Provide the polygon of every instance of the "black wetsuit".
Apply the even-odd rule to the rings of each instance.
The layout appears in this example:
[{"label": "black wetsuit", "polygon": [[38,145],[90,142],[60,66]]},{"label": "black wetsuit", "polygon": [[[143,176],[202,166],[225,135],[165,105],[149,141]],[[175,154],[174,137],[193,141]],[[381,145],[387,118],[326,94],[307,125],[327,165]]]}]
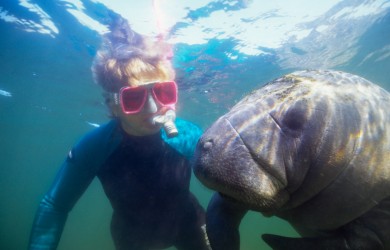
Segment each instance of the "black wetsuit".
[{"label": "black wetsuit", "polygon": [[208,249],[203,228],[204,222],[204,210],[189,190],[191,171],[188,161],[201,134],[199,128],[188,122],[179,119],[175,122],[179,130],[179,135],[169,140],[164,132],[149,136],[130,136],[123,131],[117,120],[113,120],[87,134],[70,152],[58,174],[51,188],[41,202],[34,223],[30,238],[29,249],[56,249],[68,214],[76,202],[94,178],[98,177],[113,208],[113,215],[111,225],[111,232],[117,250],[130,250],[161,249],[174,245],[177,249],[190,250],[199,250]]}]

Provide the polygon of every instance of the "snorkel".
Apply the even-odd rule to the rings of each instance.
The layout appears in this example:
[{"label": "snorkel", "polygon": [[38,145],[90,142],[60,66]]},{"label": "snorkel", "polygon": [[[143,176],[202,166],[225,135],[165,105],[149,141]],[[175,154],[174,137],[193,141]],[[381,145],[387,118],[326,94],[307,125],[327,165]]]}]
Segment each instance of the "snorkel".
[{"label": "snorkel", "polygon": [[153,124],[159,125],[163,125],[162,126],[168,138],[172,138],[178,135],[178,131],[174,122],[176,118],[176,114],[174,110],[173,109],[169,109],[164,115],[160,115],[156,116],[152,119]]}]

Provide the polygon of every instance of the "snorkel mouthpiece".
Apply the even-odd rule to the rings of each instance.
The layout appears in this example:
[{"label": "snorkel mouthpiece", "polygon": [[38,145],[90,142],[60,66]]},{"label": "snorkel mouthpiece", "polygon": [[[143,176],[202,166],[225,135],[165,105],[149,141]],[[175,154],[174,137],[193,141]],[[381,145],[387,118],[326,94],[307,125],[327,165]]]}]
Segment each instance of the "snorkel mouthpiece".
[{"label": "snorkel mouthpiece", "polygon": [[178,135],[178,131],[174,122],[176,117],[175,111],[170,109],[164,115],[160,115],[153,118],[153,123],[155,124],[162,125],[168,137],[170,138],[174,137]]}]

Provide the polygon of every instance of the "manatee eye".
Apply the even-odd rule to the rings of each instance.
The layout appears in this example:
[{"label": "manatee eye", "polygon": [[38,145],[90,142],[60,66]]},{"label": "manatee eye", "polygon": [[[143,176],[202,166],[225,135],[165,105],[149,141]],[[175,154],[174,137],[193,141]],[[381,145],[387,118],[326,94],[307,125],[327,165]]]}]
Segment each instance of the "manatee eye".
[{"label": "manatee eye", "polygon": [[307,109],[305,104],[301,102],[298,102],[286,112],[282,120],[283,129],[284,128],[285,128],[296,131],[298,130],[302,130],[304,126],[307,121]]},{"label": "manatee eye", "polygon": [[301,112],[288,112],[284,118],[283,121],[283,125],[289,129],[294,130],[299,130],[303,127],[304,121],[304,117]]},{"label": "manatee eye", "polygon": [[284,134],[290,136],[294,138],[298,138],[300,136],[308,121],[308,110],[306,102],[302,101],[299,101],[288,107],[283,107],[285,111],[277,113],[269,113],[269,114],[273,120],[281,130]]}]

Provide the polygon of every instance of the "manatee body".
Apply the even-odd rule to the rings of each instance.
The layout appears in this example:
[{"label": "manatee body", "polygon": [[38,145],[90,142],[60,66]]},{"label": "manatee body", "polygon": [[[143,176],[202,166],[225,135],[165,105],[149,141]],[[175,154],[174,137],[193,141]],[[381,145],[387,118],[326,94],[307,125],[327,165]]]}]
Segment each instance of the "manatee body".
[{"label": "manatee body", "polygon": [[209,205],[207,215],[207,229],[213,250],[239,249],[239,238],[238,227],[247,210],[257,210],[267,216],[276,216],[287,220],[304,238],[290,238],[273,235],[263,235],[263,239],[275,249],[390,249],[390,94],[378,86],[358,76],[338,71],[326,71],[312,70],[292,73],[275,80],[250,94],[234,106],[231,111],[219,118],[204,134],[198,144],[195,155],[194,171],[199,180],[208,187],[217,191]]}]

